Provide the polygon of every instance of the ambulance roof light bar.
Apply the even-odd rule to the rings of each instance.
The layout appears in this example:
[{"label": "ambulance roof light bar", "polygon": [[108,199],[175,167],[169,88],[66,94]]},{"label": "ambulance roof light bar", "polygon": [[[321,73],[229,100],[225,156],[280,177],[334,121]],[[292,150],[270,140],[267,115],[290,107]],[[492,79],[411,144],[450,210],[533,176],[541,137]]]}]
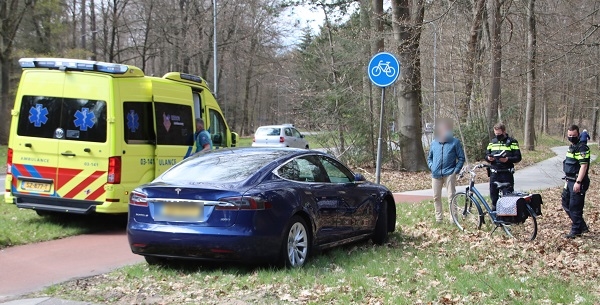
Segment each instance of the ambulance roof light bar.
[{"label": "ambulance roof light bar", "polygon": [[127,65],[118,64],[94,61],[73,59],[49,58],[23,58],[19,60],[20,68],[37,68],[60,69],[84,71],[94,71],[115,74],[123,74],[127,72],[129,68]]}]

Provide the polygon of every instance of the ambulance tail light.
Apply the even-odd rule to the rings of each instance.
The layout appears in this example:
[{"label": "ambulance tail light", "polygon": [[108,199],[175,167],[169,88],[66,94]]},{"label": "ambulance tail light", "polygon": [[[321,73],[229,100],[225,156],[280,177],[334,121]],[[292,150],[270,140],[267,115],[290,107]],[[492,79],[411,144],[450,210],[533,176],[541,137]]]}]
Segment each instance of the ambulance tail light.
[{"label": "ambulance tail light", "polygon": [[13,149],[11,148],[10,147],[7,151],[7,164],[6,162],[7,169],[6,171],[7,175],[11,175],[12,173],[13,154]]},{"label": "ambulance tail light", "polygon": [[121,180],[121,158],[120,156],[116,156],[114,157],[110,157],[109,159],[108,174],[107,182],[110,184],[120,184]]}]

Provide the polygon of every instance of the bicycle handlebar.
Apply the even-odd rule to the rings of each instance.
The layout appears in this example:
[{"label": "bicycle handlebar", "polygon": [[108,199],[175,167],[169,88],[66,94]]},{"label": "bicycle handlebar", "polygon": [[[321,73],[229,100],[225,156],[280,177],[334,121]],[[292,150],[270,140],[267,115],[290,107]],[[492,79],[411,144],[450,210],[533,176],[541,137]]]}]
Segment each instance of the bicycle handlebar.
[{"label": "bicycle handlebar", "polygon": [[476,169],[485,168],[490,168],[490,166],[486,164],[476,164],[472,169],[468,170],[464,169],[460,172],[459,177],[460,178],[462,178],[464,176],[465,172],[468,172],[472,175],[470,176],[475,176],[475,171]]}]

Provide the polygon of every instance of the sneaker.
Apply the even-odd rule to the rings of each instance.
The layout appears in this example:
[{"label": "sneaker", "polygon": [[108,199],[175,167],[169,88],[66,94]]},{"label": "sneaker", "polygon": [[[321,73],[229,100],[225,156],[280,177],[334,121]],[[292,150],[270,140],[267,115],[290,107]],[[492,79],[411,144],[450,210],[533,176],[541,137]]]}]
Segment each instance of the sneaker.
[{"label": "sneaker", "polygon": [[574,233],[572,232],[566,235],[565,236],[566,239],[574,239],[578,237],[581,237],[581,233]]}]

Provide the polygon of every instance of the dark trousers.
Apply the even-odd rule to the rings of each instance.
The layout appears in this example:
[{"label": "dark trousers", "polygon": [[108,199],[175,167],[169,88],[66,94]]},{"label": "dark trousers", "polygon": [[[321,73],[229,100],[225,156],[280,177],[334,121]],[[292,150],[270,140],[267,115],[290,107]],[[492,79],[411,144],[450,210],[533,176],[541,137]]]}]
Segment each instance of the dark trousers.
[{"label": "dark trousers", "polygon": [[507,188],[503,189],[503,194],[510,193],[514,192],[514,178],[513,174],[509,172],[505,172],[495,173],[492,172],[490,176],[490,195],[492,202],[492,207],[495,209],[499,196],[499,190],[494,182],[499,182],[503,183],[510,182],[511,186]]},{"label": "dark trousers", "polygon": [[583,217],[583,211],[585,198],[585,194],[588,188],[590,183],[589,179],[585,179],[582,183],[581,188],[581,192],[577,193],[573,193],[573,187],[576,181],[568,180],[562,193],[562,206],[565,211],[570,218],[572,222],[571,233],[576,234],[581,234],[583,231],[589,229]]}]

